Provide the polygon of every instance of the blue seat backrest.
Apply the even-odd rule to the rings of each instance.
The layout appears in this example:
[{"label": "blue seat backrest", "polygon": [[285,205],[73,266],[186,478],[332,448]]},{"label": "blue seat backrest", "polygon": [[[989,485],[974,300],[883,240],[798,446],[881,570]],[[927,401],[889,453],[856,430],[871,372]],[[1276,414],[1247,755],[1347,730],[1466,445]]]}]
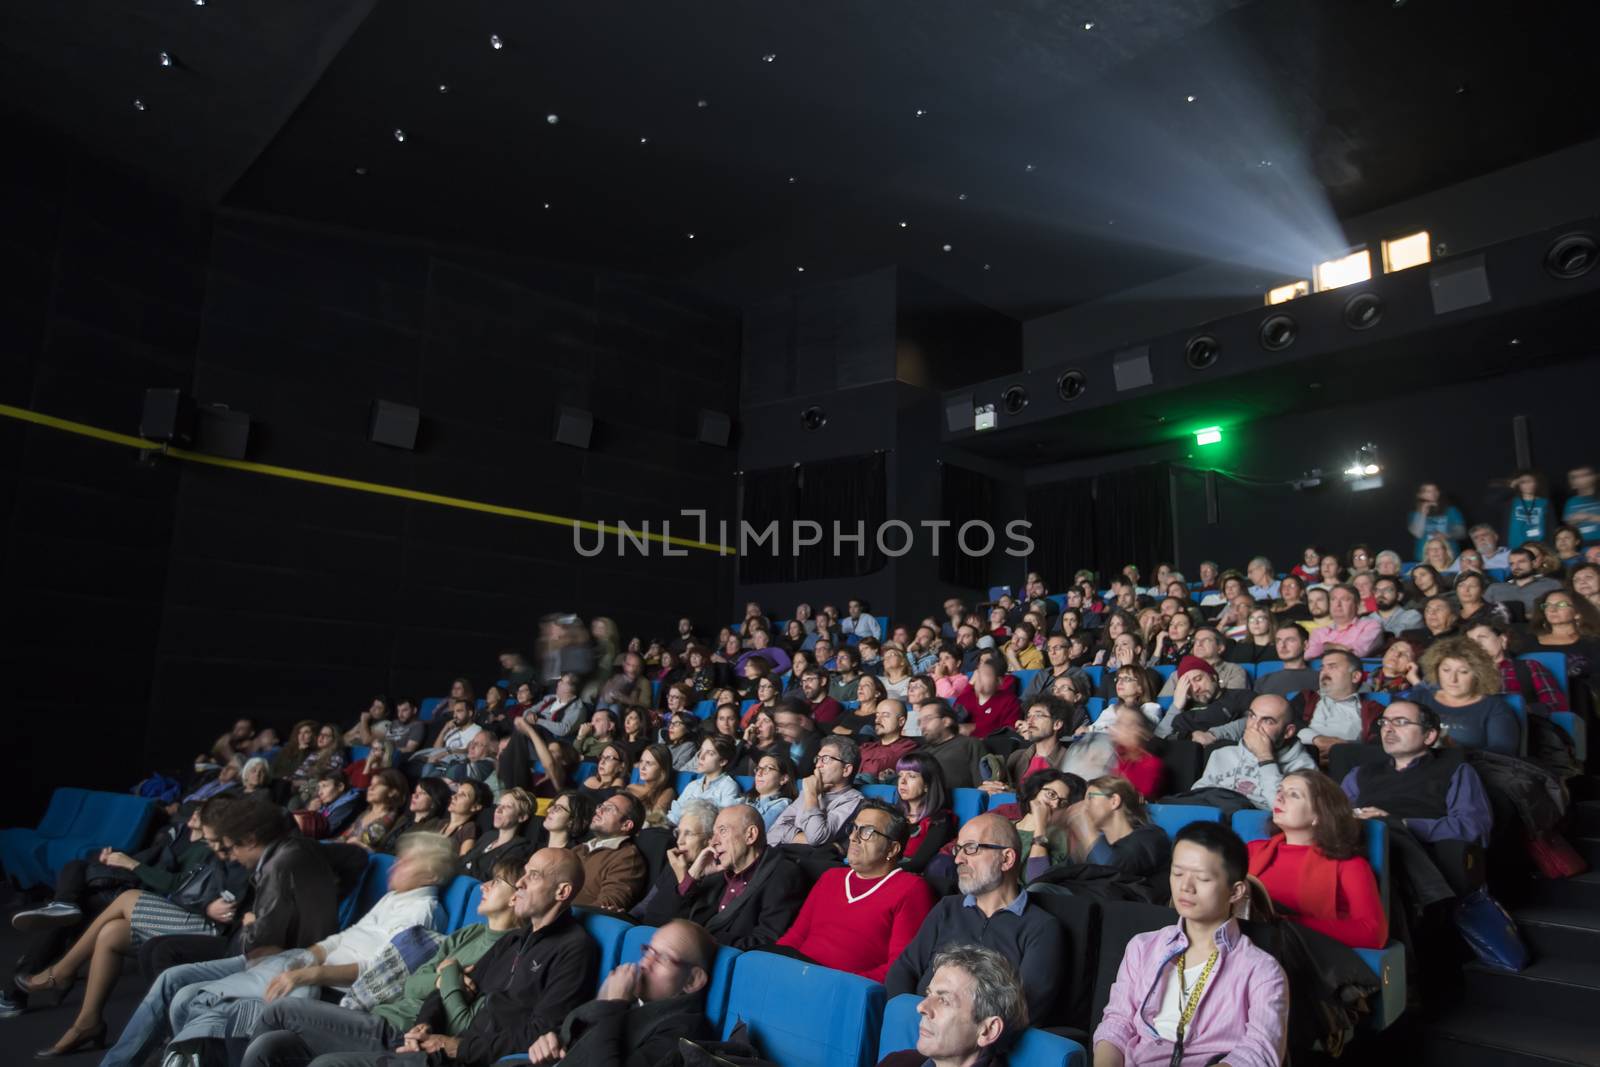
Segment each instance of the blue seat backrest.
[{"label": "blue seat backrest", "polygon": [[359,889],[355,906],[352,916],[352,921],[358,921],[388,892],[388,876],[395,862],[395,856],[375,852],[369,857],[366,871]]},{"label": "blue seat backrest", "polygon": [[1166,679],[1170,678],[1175,671],[1176,665],[1159,665],[1152,668],[1162,679],[1164,683]]},{"label": "blue seat backrest", "polygon": [[689,784],[702,776],[696,771],[679,771],[675,773],[675,793],[681,795]]},{"label": "blue seat backrest", "polygon": [[1257,678],[1258,664],[1239,664],[1239,665],[1247,677],[1252,680]]},{"label": "blue seat backrest", "polygon": [[1053,594],[1047,595],[1045,599],[1055,604],[1058,609],[1064,609],[1066,604],[1066,596],[1063,592],[1062,594]]},{"label": "blue seat backrest", "polygon": [[481,884],[477,879],[466,876],[457,876],[445,887],[440,897],[445,916],[445,932],[453,932],[476,921],[476,906],[481,897]]},{"label": "blue seat backrest", "polygon": [[1039,671],[1035,669],[1021,669],[1010,672],[1017,681],[1017,692],[1019,696],[1027,690],[1034,680]]},{"label": "blue seat backrest", "polygon": [[1509,576],[1509,568],[1485,568],[1485,574],[1488,579],[1493,582],[1505,582]]},{"label": "blue seat backrest", "polygon": [[1570,698],[1569,679],[1565,653],[1556,652],[1535,652],[1519,655],[1516,659],[1538,662],[1548,669],[1564,694]]},{"label": "blue seat backrest", "polygon": [[982,791],[974,788],[959,788],[952,791],[953,806],[958,825],[964,823],[984,812],[986,796]]},{"label": "blue seat backrest", "polygon": [[155,814],[155,803],[152,799],[121,793],[91,791],[86,798],[66,838],[85,839],[91,847],[108,846],[128,853],[143,846]]},{"label": "blue seat backrest", "polygon": [[992,810],[1006,804],[1016,803],[1018,798],[1016,792],[999,792],[988,795],[986,810]]},{"label": "blue seat backrest", "polygon": [[1375,692],[1361,695],[1366,698],[1382,706],[1388,706],[1396,694],[1385,692]]},{"label": "blue seat backrest", "polygon": [[575,913],[580,919],[586,929],[598,944],[600,952],[599,967],[599,981],[603,982],[619,961],[623,937],[632,924],[620,918],[587,909],[575,909]]},{"label": "blue seat backrest", "polygon": [[349,752],[349,762],[354,763],[364,762],[370,756],[371,750],[370,746],[355,745],[350,747]]},{"label": "blue seat backrest", "polygon": [[710,718],[715,711],[716,705],[715,700],[707,699],[697,703],[694,708],[694,713],[703,720]]},{"label": "blue seat backrest", "polygon": [[723,1025],[724,1039],[741,1020],[748,1026],[750,1037],[762,1056],[786,1067],[867,1067],[875,1063],[885,997],[883,986],[861,977],[767,952],[745,952],[734,963],[732,988]]},{"label": "blue seat backrest", "polygon": [[[731,989],[735,962],[741,954],[740,950],[719,946],[706,992],[706,1015],[715,1033],[721,1034]],[[630,927],[623,937],[618,963],[636,963],[641,959],[644,948],[656,931],[656,927],[645,925]]]},{"label": "blue seat backrest", "polygon": [[737,775],[733,777],[743,792],[751,792],[754,788],[754,779],[753,775]]},{"label": "blue seat backrest", "polygon": [[1231,816],[1230,825],[1240,838],[1246,842],[1267,838],[1267,826],[1270,820],[1270,813],[1257,809],[1251,808],[1236,812]]},{"label": "blue seat backrest", "polygon": [[63,787],[53,791],[46,811],[35,832],[42,837],[64,837],[70,832],[89,794],[88,790],[72,787]]},{"label": "blue seat backrest", "polygon": [[1157,696],[1155,699],[1159,707],[1164,711],[1169,710],[1173,702],[1173,696]]},{"label": "blue seat backrest", "polygon": [[1194,821],[1208,821],[1219,822],[1223,821],[1223,814],[1220,809],[1207,806],[1172,804],[1150,804],[1148,809],[1152,822],[1161,827],[1171,839],[1185,826]]},{"label": "blue seat backrest", "polygon": [[1088,675],[1095,687],[1098,688],[1102,682],[1103,668],[1097,665],[1083,668],[1084,672]]},{"label": "blue seat backrest", "polygon": [[597,761],[584,761],[579,764],[575,773],[577,782],[580,783],[586,780],[589,776],[594,775],[597,771]]},{"label": "blue seat backrest", "polygon": [[658,704],[661,698],[662,682],[658,680],[650,682],[651,688],[652,700],[652,704]]},{"label": "blue seat backrest", "polygon": [[419,720],[425,722],[431,722],[438,709],[444,702],[446,698],[424,698],[421,702],[419,708]]},{"label": "blue seat backrest", "polygon": [[1103,697],[1091,697],[1086,701],[1085,705],[1086,711],[1092,723],[1104,709],[1106,701]]},{"label": "blue seat backrest", "polygon": [[891,638],[890,619],[889,615],[874,615],[879,625],[880,641],[886,642]]},{"label": "blue seat backrest", "polygon": [[[1006,1062],[1012,1067],[1081,1067],[1088,1062],[1086,1050],[1077,1042],[1045,1031],[1030,1028],[1023,1031],[1006,1053]],[[893,1053],[915,1048],[920,1022],[917,1008],[922,999],[916,994],[906,993],[889,1000],[885,1007],[877,1054],[880,1061]]]},{"label": "blue seat backrest", "polygon": [[860,787],[860,791],[868,798],[877,799],[893,805],[898,798],[897,786],[886,784],[872,784]]},{"label": "blue seat backrest", "polygon": [[1272,674],[1284,670],[1284,665],[1283,661],[1273,660],[1267,660],[1255,664],[1255,672],[1254,677],[1258,680]]}]

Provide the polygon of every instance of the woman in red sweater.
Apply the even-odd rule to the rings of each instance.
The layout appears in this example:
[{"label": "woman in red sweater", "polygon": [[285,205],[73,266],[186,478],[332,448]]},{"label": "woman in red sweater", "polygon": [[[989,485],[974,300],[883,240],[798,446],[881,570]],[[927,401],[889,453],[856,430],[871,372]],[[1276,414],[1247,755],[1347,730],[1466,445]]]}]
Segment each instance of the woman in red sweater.
[{"label": "woman in red sweater", "polygon": [[1263,883],[1277,912],[1353,948],[1382,948],[1388,941],[1388,922],[1373,870],[1359,852],[1362,830],[1344,793],[1332,779],[1316,770],[1297,770],[1282,777],[1272,811],[1269,839],[1249,842],[1249,873]]},{"label": "woman in red sweater", "polygon": [[898,866],[911,873],[921,874],[927,866],[956,835],[956,824],[948,789],[945,784],[941,766],[933,757],[921,752],[909,752],[896,763],[898,806],[907,819],[910,829]]},{"label": "woman in red sweater", "polygon": [[1149,751],[1147,746],[1153,734],[1153,728],[1147,716],[1134,705],[1118,705],[1115,719],[1108,732],[1115,747],[1115,757],[1107,769],[1108,773],[1120,775],[1128,779],[1146,800],[1152,800],[1163,794],[1165,768],[1160,757]]}]

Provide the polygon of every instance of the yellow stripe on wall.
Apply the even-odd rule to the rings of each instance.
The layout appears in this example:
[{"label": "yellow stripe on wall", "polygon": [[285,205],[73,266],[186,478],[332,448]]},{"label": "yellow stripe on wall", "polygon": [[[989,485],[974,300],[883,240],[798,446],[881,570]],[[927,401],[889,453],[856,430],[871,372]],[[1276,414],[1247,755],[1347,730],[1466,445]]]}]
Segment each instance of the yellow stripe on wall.
[{"label": "yellow stripe on wall", "polygon": [[[540,512],[257,462],[219,457],[161,444],[136,436],[118,433],[90,425],[0,403],[0,416],[143,451],[155,451],[180,460],[314,484],[542,523],[611,534],[621,533],[615,526]],[[630,530],[630,537],[642,537],[655,542],[709,551],[721,555],[736,555],[734,548],[653,532],[645,534]]]}]

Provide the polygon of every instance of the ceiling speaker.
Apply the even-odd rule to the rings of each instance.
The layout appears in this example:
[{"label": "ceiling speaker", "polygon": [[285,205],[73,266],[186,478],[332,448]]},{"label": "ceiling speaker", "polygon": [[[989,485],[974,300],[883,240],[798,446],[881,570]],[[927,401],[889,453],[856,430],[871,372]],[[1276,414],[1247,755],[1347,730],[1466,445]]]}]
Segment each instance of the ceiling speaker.
[{"label": "ceiling speaker", "polygon": [[554,437],[556,442],[585,450],[590,447],[593,424],[592,412],[563,405],[558,408]]},{"label": "ceiling speaker", "polygon": [[717,447],[727,447],[731,431],[731,419],[728,414],[710,410],[700,409],[698,421],[698,438],[699,442]]},{"label": "ceiling speaker", "polygon": [[139,427],[139,437],[188,448],[192,440],[195,414],[193,400],[178,389],[151,388],[145,391]]},{"label": "ceiling speaker", "polygon": [[1488,303],[1493,299],[1486,272],[1484,258],[1481,254],[1461,258],[1434,266],[1430,273],[1430,288],[1435,314],[1440,315]]},{"label": "ceiling speaker", "polygon": [[380,400],[374,400],[371,411],[369,431],[369,438],[371,442],[405,450],[414,450],[420,422],[420,410],[416,407]]}]

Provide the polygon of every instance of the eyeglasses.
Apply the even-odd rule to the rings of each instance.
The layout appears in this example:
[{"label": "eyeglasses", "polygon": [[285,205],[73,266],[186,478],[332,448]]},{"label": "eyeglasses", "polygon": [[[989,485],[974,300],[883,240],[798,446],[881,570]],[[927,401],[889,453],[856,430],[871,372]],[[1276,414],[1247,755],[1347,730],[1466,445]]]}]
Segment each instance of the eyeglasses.
[{"label": "eyeglasses", "polygon": [[1010,847],[1006,845],[981,842],[958,842],[953,846],[954,850],[967,857],[975,856],[978,852],[983,850],[1002,851]]},{"label": "eyeglasses", "polygon": [[517,883],[511,882],[499,877],[492,878],[492,882],[497,882],[510,888],[514,891],[517,889]]},{"label": "eyeglasses", "polygon": [[1381,717],[1375,720],[1376,724],[1380,729],[1392,727],[1398,729],[1405,727],[1420,725],[1420,721],[1401,718]]},{"label": "eyeglasses", "polygon": [[1093,797],[1108,798],[1112,796],[1110,793],[1098,791],[1088,791],[1084,794],[1086,798]]},{"label": "eyeglasses", "polygon": [[884,832],[870,825],[857,824],[850,827],[848,836],[868,844],[877,838],[883,838],[887,841],[888,835]]},{"label": "eyeglasses", "polygon": [[829,753],[819,753],[814,758],[814,763],[819,765],[826,761],[830,761],[842,765],[846,762]]},{"label": "eyeglasses", "polygon": [[1573,608],[1572,601],[1562,600],[1547,600],[1543,606],[1543,610],[1548,611],[1554,608]]},{"label": "eyeglasses", "polygon": [[647,943],[641,951],[641,960],[657,959],[675,967],[683,967],[688,965],[686,961],[668,954],[657,949],[651,944]]}]

